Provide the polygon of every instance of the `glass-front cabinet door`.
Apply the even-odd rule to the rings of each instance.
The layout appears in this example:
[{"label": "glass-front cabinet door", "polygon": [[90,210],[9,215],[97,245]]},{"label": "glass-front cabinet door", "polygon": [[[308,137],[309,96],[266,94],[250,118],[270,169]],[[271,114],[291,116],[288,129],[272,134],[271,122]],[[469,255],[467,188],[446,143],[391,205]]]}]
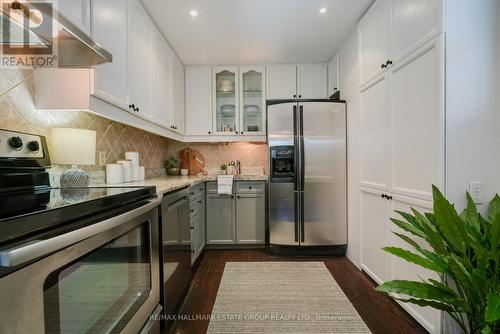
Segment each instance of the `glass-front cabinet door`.
[{"label": "glass-front cabinet door", "polygon": [[247,66],[249,67],[240,67],[240,87],[241,91],[240,96],[240,134],[245,135],[265,135],[265,81],[265,67]]},{"label": "glass-front cabinet door", "polygon": [[214,93],[214,123],[214,133],[218,135],[239,135],[239,99],[238,95],[239,91],[238,82],[238,67],[213,67]]}]

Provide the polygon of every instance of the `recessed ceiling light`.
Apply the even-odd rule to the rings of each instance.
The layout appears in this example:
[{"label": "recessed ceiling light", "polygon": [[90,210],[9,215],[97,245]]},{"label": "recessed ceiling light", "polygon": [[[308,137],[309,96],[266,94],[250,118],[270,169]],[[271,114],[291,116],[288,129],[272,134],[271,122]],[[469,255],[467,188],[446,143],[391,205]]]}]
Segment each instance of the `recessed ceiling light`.
[{"label": "recessed ceiling light", "polygon": [[327,8],[323,8],[325,7],[321,8],[320,7],[319,12],[321,14],[325,14],[327,12]]},{"label": "recessed ceiling light", "polygon": [[196,10],[192,10],[191,9],[190,14],[192,17],[197,17],[198,15],[198,11]]}]

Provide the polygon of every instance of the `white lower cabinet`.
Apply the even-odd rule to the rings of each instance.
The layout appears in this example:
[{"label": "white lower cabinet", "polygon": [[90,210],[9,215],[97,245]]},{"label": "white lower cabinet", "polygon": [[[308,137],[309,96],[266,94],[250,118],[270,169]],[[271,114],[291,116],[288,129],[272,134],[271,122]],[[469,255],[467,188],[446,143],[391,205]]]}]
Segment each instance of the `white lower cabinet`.
[{"label": "white lower cabinet", "polygon": [[[432,278],[439,281],[439,276],[435,273],[426,269],[422,268],[391,255],[390,258],[390,280],[398,279],[418,281],[422,279]],[[400,305],[419,321],[430,333],[439,333],[441,318],[440,312],[430,307],[421,307],[413,304],[400,302]],[[403,219],[395,211],[411,212],[411,207],[422,213],[432,211],[432,203],[428,201],[424,201],[404,196],[392,195],[393,197],[390,201],[390,208],[389,217],[394,218]],[[397,236],[391,232],[390,245],[403,248],[414,252],[415,249]],[[415,240],[415,236],[405,232],[391,222],[391,231],[408,235],[410,237]],[[421,247],[430,248],[422,239],[416,239]]]},{"label": "white lower cabinet", "polygon": [[191,253],[191,263],[194,264],[202,252],[205,246],[205,188],[203,183],[193,186],[189,189],[190,195],[190,231]]},{"label": "white lower cabinet", "polygon": [[[393,232],[407,234],[390,221],[390,217],[405,220],[394,211],[411,212],[411,207],[422,213],[432,211],[432,203],[430,202],[399,195],[361,187],[361,219],[362,259],[361,265],[363,270],[379,284],[391,280],[411,280],[418,281],[429,278],[439,280],[439,276],[435,273],[405,261],[382,250],[383,247],[390,246],[403,248],[412,251],[416,250],[397,236]],[[413,304],[397,302],[426,328],[430,333],[439,333],[441,317],[440,312],[428,307],[420,307]],[[416,239],[421,247],[428,247],[424,241]],[[415,238],[412,234],[408,236]]]},{"label": "white lower cabinet", "polygon": [[361,201],[360,205],[361,209],[361,218],[362,262],[362,267],[378,284],[388,280],[390,276],[389,255],[381,249],[390,244],[390,222],[388,219],[388,200],[382,197],[383,192],[377,190],[366,188],[361,188]]}]

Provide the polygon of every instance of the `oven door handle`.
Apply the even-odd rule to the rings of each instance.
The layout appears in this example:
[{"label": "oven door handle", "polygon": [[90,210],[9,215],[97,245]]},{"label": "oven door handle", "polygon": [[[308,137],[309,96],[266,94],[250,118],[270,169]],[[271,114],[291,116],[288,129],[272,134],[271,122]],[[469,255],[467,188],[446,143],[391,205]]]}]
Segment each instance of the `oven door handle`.
[{"label": "oven door handle", "polygon": [[77,243],[91,237],[121,225],[149,211],[161,203],[157,200],[153,200],[147,204],[138,208],[95,224],[85,227],[45,240],[33,241],[11,249],[0,251],[0,267],[14,267],[34,260],[38,258],[43,257]]}]

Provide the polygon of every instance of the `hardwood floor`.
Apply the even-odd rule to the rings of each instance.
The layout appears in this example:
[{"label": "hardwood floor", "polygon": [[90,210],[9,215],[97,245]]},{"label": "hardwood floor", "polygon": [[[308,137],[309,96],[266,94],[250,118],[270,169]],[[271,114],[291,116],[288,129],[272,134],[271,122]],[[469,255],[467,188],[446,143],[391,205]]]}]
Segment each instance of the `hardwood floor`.
[{"label": "hardwood floor", "polygon": [[[269,254],[266,249],[260,250],[205,250],[202,256],[195,265],[192,284],[180,313],[186,315],[207,315],[211,314],[226,262],[259,261],[323,261],[332,275],[372,332],[385,334],[398,333],[410,334],[415,333],[427,333],[425,329],[421,326],[391,299],[375,291],[375,283],[356,267],[346,257],[304,257],[274,256]],[[185,320],[176,322],[174,333],[205,333],[208,327],[209,320]]]}]

